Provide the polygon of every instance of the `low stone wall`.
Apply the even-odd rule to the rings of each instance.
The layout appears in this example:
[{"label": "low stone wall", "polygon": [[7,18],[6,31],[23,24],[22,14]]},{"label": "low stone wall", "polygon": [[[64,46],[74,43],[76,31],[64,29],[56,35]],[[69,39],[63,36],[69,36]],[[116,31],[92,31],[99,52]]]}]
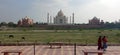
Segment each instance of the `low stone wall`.
[{"label": "low stone wall", "polygon": [[[0,46],[23,46],[36,45],[50,45],[47,43],[39,43],[27,42],[22,43],[24,42],[20,43],[0,43]],[[97,44],[77,44],[77,46],[97,46]],[[62,45],[75,45],[72,43],[62,43]],[[110,46],[120,46],[120,44],[107,44]]]}]

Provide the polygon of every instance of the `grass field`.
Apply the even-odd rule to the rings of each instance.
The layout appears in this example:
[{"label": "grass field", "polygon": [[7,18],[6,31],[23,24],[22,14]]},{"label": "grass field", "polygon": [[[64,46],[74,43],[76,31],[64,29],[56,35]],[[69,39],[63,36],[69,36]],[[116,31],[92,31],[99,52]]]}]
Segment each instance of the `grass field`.
[{"label": "grass field", "polygon": [[[24,42],[22,41],[27,42],[33,42],[35,41],[44,43],[53,42],[59,42],[57,41],[63,42],[76,43],[83,44],[87,44],[85,43],[90,44],[96,44],[97,42],[98,36],[102,35],[103,37],[104,35],[108,37],[108,41],[110,41],[107,43],[119,44],[120,42],[120,30],[6,30],[8,31],[4,30],[6,31],[0,31],[0,41],[3,43],[7,43],[19,41]],[[9,35],[14,35],[14,38],[9,38]],[[22,39],[22,37],[25,37],[25,40]]]}]

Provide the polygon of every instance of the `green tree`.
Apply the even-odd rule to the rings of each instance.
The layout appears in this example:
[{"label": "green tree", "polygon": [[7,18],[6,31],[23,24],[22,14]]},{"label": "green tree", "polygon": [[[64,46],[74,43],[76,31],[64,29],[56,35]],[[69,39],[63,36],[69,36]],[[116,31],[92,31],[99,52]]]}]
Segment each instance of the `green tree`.
[{"label": "green tree", "polygon": [[8,25],[10,27],[16,27],[16,23],[15,25],[14,22],[9,22]]},{"label": "green tree", "polygon": [[3,26],[7,26],[7,23],[5,22],[1,22],[0,25]]}]

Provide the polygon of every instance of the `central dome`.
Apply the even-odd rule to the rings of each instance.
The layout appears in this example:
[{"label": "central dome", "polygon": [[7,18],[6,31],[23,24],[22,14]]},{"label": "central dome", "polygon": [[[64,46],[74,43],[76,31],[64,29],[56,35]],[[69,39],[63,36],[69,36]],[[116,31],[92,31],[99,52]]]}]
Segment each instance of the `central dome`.
[{"label": "central dome", "polygon": [[58,16],[64,16],[64,15],[61,9],[58,13]]}]

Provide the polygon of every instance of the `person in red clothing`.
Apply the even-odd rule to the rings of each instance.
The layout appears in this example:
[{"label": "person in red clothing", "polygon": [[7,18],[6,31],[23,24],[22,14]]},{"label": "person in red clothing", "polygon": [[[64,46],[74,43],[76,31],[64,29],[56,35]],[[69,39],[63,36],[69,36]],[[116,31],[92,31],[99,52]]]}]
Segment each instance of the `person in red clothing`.
[{"label": "person in red clothing", "polygon": [[107,47],[107,43],[108,41],[105,35],[102,39],[103,45],[103,51],[106,51]]},{"label": "person in red clothing", "polygon": [[98,41],[98,50],[101,50],[102,48],[102,36],[99,36]]}]

